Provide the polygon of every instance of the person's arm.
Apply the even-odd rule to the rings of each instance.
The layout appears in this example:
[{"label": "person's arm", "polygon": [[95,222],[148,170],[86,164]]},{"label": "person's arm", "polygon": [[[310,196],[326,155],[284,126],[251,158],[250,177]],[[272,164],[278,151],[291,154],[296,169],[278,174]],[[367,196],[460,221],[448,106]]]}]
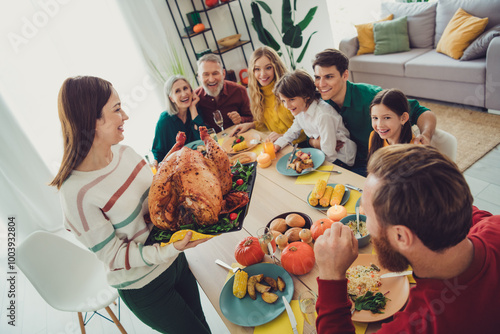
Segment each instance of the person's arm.
[{"label": "person's arm", "polygon": [[152,151],[154,158],[157,162],[161,162],[165,156],[168,151],[166,134],[167,132],[167,125],[162,115],[158,121],[155,128],[155,135],[153,141],[152,147]]},{"label": "person's arm", "polygon": [[279,138],[274,142],[275,146],[279,146],[281,148],[280,149],[285,147],[299,137],[302,130],[300,126],[296,120],[294,120],[291,127],[287,130],[283,136]]},{"label": "person's arm", "polygon": [[338,119],[333,116],[333,114],[323,114],[318,117],[316,121],[318,122],[318,127],[320,134],[320,148],[325,154],[326,160],[332,162],[337,159],[337,153],[336,149],[337,143],[337,136],[338,122],[343,120],[339,117]]},{"label": "person's arm", "polygon": [[238,124],[233,130],[230,135],[230,137],[236,136],[238,134],[244,133],[250,130],[251,129],[255,128],[255,123],[253,122],[250,122],[246,123]]},{"label": "person's arm", "polygon": [[428,145],[431,141],[435,131],[437,122],[436,116],[428,108],[421,106],[417,100],[413,99],[409,99],[408,101],[410,109],[410,122],[412,125],[417,124],[420,131],[420,135],[416,137],[414,143],[417,144],[424,144]]},{"label": "person's arm", "polygon": [[354,235],[349,227],[337,221],[316,240],[314,249],[316,262],[319,268],[318,287],[318,300],[316,306],[318,317],[316,321],[316,326],[319,333],[354,333],[355,329],[352,323],[350,310],[351,304],[348,298],[347,289],[346,271],[358,256],[358,243]]},{"label": "person's arm", "polygon": [[421,114],[417,121],[417,126],[419,127],[421,134],[416,137],[414,143],[417,144],[424,144],[428,145],[430,144],[436,128],[437,120],[435,115],[429,110]]}]

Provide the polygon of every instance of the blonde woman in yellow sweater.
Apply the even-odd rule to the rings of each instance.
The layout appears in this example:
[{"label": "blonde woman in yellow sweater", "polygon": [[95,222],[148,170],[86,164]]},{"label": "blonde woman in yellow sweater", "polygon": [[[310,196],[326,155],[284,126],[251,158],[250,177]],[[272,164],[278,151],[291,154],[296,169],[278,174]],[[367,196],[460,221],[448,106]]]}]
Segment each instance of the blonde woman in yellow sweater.
[{"label": "blonde woman in yellow sweater", "polygon": [[[293,122],[294,118],[290,111],[283,106],[278,100],[273,92],[274,85],[284,74],[288,72],[283,62],[275,51],[271,47],[263,46],[254,51],[250,60],[250,66],[248,74],[248,86],[250,99],[251,109],[254,121],[237,125],[232,132],[231,136],[248,131],[253,128],[262,131],[272,131],[265,140],[273,142],[279,138],[289,129]],[[301,142],[305,140],[306,136],[303,132],[295,142]]]}]

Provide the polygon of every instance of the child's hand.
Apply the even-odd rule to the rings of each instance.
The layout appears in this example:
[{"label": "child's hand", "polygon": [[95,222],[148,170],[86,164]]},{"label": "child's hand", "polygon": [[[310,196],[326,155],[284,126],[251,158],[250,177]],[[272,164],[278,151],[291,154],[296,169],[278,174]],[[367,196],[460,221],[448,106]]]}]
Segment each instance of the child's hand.
[{"label": "child's hand", "polygon": [[274,147],[275,153],[280,151],[281,149],[282,148],[278,145],[274,144]]},{"label": "child's hand", "polygon": [[318,138],[314,139],[315,138],[310,138],[309,141],[309,145],[312,147],[319,149],[321,149],[320,138],[319,136]]},{"label": "child's hand", "polygon": [[282,137],[282,135],[275,132],[271,132],[267,138],[264,140],[267,142],[272,142],[274,143],[278,138]]}]

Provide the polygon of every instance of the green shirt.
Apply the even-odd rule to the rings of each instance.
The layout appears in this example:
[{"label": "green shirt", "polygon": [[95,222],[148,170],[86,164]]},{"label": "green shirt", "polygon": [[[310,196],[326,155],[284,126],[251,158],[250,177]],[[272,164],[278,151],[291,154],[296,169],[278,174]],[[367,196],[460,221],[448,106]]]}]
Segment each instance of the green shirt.
[{"label": "green shirt", "polygon": [[200,140],[200,135],[198,129],[199,126],[204,126],[204,124],[201,116],[199,115],[193,120],[191,120],[191,115],[189,111],[187,113],[186,123],[183,123],[181,119],[176,115],[169,115],[165,110],[160,116],[156,126],[155,135],[153,142],[152,151],[155,158],[160,163],[176,142],[176,136],[179,131],[186,133],[186,143],[188,143],[196,140]]},{"label": "green shirt", "polygon": [[[368,147],[370,134],[373,130],[371,122],[370,109],[370,105],[376,94],[383,89],[378,86],[362,83],[353,83],[346,81],[346,94],[342,108],[339,108],[337,104],[331,100],[326,101],[336,109],[340,114],[346,127],[350,133],[350,137],[357,145],[357,152],[355,165],[358,166],[367,164]],[[418,101],[413,99],[409,99],[410,113],[410,121],[412,125],[416,124],[418,118],[423,113],[429,109],[419,105]]]}]

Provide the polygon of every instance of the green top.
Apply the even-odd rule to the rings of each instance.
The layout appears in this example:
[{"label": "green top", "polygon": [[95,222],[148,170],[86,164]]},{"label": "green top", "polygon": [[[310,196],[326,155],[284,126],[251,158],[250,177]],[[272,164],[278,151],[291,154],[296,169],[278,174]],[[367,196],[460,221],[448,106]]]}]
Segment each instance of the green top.
[{"label": "green top", "polygon": [[[336,109],[340,114],[346,127],[350,133],[350,137],[357,145],[357,152],[355,165],[358,166],[367,164],[369,137],[373,129],[371,124],[370,107],[371,102],[375,95],[383,89],[378,86],[362,83],[353,83],[346,81],[346,94],[342,108],[339,108],[337,104],[331,100],[326,101]],[[410,121],[412,125],[416,124],[418,118],[423,113],[429,109],[420,105],[417,100],[409,99],[410,113]]]},{"label": "green top", "polygon": [[199,115],[193,120],[191,120],[191,115],[188,109],[186,123],[183,123],[181,119],[176,115],[170,115],[165,111],[161,114],[156,126],[152,149],[153,155],[158,162],[161,162],[170,149],[171,149],[176,142],[176,136],[179,131],[183,131],[186,135],[186,143],[188,143],[196,140],[200,140],[200,135],[198,129],[199,126],[203,126],[205,125],[201,116]]}]

